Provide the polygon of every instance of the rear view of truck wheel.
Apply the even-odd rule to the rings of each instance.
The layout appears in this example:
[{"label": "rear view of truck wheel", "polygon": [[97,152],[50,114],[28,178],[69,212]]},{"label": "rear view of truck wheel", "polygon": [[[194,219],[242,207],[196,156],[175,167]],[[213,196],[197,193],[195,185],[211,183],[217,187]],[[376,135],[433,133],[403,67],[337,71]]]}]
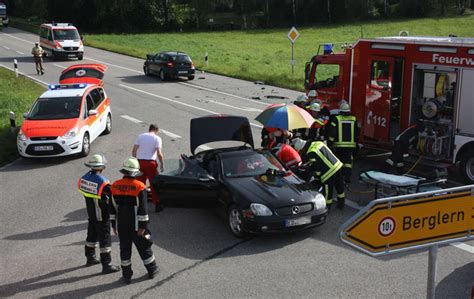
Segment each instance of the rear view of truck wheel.
[{"label": "rear view of truck wheel", "polygon": [[464,180],[467,184],[473,184],[474,182],[474,152],[470,151],[472,152],[466,152],[463,156],[460,161],[460,173]]}]

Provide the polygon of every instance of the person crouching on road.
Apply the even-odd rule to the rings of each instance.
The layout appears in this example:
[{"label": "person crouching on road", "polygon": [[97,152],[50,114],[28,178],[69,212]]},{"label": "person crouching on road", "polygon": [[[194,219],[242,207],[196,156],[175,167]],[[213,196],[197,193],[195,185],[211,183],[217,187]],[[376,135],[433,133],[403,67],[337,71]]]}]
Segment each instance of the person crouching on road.
[{"label": "person crouching on road", "polygon": [[[104,156],[100,155],[93,155],[89,161],[85,165],[91,169],[91,170],[81,177],[78,182],[78,189],[80,193],[84,195],[85,199],[88,216],[88,226],[85,250],[85,255],[87,259],[86,266],[91,266],[97,264],[102,263],[102,273],[105,274],[116,272],[120,270],[120,268],[111,264],[111,247],[110,224],[109,206],[111,197],[110,185],[108,180],[101,174],[105,167],[106,161]],[[100,263],[96,256],[96,252],[97,243],[99,243],[100,251]]]},{"label": "person crouching on road", "polygon": [[114,233],[118,232],[120,243],[120,255],[121,259],[122,273],[125,283],[130,284],[133,273],[131,263],[132,243],[134,243],[143,262],[148,272],[148,276],[151,280],[159,271],[154,255],[151,248],[152,242],[150,232],[147,227],[149,219],[146,208],[146,200],[147,196],[145,184],[136,178],[143,174],[140,170],[139,162],[135,157],[130,157],[124,161],[122,168],[120,172],[124,174],[123,178],[116,181],[111,185],[112,195],[111,216]]},{"label": "person crouching on road", "polygon": [[160,204],[159,198],[153,185],[153,179],[158,173],[157,169],[158,165],[156,161],[157,157],[159,159],[161,166],[159,171],[164,172],[164,159],[162,151],[162,139],[158,136],[159,130],[158,126],[152,123],[149,127],[149,132],[145,133],[139,135],[134,145],[132,152],[132,156],[138,159],[140,166],[140,168],[143,174],[136,179],[140,180],[144,185],[148,179],[152,193],[152,201],[155,205],[155,212],[159,212],[164,209],[161,203]]},{"label": "person crouching on road", "polygon": [[42,58],[44,54],[44,51],[41,46],[40,47],[38,43],[35,43],[35,45],[32,49],[32,50],[31,54],[33,55],[35,62],[36,69],[38,76],[39,74],[43,75],[44,73],[44,71],[42,63]]}]

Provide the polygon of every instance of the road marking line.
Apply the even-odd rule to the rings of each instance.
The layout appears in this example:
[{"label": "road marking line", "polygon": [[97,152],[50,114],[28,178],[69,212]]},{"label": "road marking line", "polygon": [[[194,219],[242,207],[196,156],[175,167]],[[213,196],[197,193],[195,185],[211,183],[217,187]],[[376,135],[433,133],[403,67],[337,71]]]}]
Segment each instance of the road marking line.
[{"label": "road marking line", "polygon": [[454,243],[449,244],[452,246],[468,252],[472,254],[474,254],[474,246],[471,246],[464,243],[463,243],[458,242]]},{"label": "road marking line", "polygon": [[142,121],[127,115],[119,115],[123,118],[135,123],[140,124],[144,122]]},{"label": "road marking line", "polygon": [[52,64],[55,66],[59,68],[66,69],[67,67],[57,64]]},{"label": "road marking line", "polygon": [[168,131],[160,128],[160,133],[162,133],[174,139],[182,138],[181,136]]},{"label": "road marking line", "polygon": [[[163,134],[175,139],[182,138],[181,136],[173,133],[164,129],[160,128],[160,132],[163,133]],[[135,123],[139,124],[143,124],[146,123],[142,121],[133,117],[126,115],[119,115],[123,118]]]},{"label": "road marking line", "polygon": [[217,101],[210,101],[210,103],[212,103],[228,107],[238,110],[240,110],[248,112],[261,112],[264,110],[259,109],[243,107],[244,108],[234,106]]},{"label": "road marking line", "polygon": [[2,46],[7,50],[11,50],[9,47],[5,46]]},{"label": "road marking line", "polygon": [[253,103],[262,105],[266,106],[270,104],[266,103],[259,102],[246,98],[232,94],[216,90],[211,89],[197,85],[183,82],[179,82],[179,84],[185,85],[193,88],[198,89],[204,90],[220,94],[236,98],[248,101]]},{"label": "road marking line", "polygon": [[[22,72],[18,71],[19,74],[24,76],[30,78],[30,79],[47,86],[49,86],[49,83],[47,83],[41,80],[35,78]],[[2,64],[0,64],[0,66],[1,66],[10,70],[14,72],[16,71],[14,69],[9,67]]]},{"label": "road marking line", "polygon": [[[122,84],[118,85],[124,88],[148,95],[154,97],[167,101],[177,104],[181,105],[198,110],[208,113],[216,115],[220,115],[223,113],[220,113],[210,110],[199,107],[189,104],[173,100],[169,98],[161,96],[145,91],[126,85]],[[257,124],[251,123],[250,124],[250,125],[258,128],[263,128],[263,126]]]},{"label": "road marking line", "polygon": [[143,74],[143,72],[128,68],[113,64],[104,62],[99,60],[88,57],[86,57],[87,60],[91,60],[102,64],[111,66],[122,69],[137,73]]},{"label": "road marking line", "polygon": [[15,39],[22,41],[26,43],[30,44],[33,42],[20,38],[16,37],[10,34],[4,33],[4,35],[8,36]]},{"label": "road marking line", "polygon": [[25,55],[26,54],[20,51],[14,51],[17,53],[21,55]]}]

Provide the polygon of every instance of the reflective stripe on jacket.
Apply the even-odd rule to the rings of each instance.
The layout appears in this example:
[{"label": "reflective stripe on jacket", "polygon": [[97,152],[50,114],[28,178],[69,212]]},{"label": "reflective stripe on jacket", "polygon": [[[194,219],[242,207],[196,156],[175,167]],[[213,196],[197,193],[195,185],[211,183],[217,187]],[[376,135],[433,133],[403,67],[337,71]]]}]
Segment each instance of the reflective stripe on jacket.
[{"label": "reflective stripe on jacket", "polygon": [[342,163],[331,151],[324,142],[316,141],[312,142],[308,149],[306,154],[309,156],[315,156],[309,158],[309,162],[318,162],[319,159],[319,169],[316,171],[321,183],[324,183],[332,177],[338,170],[342,168]]},{"label": "reflective stripe on jacket", "polygon": [[331,135],[329,139],[334,147],[356,148],[357,144],[356,141],[357,135],[356,137],[357,122],[355,116],[349,115],[337,115],[331,123]]}]

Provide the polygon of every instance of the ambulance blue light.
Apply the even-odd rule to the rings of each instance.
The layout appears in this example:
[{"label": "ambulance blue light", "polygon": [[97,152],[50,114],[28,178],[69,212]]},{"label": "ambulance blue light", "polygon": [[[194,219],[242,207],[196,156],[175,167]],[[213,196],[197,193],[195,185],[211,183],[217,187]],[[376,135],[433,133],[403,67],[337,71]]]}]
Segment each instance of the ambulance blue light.
[{"label": "ambulance blue light", "polygon": [[324,55],[327,55],[333,53],[333,45],[331,44],[324,44]]},{"label": "ambulance blue light", "polygon": [[56,85],[52,84],[51,84],[47,87],[51,90],[54,90],[58,87]]},{"label": "ambulance blue light", "polygon": [[79,88],[85,88],[86,86],[86,84],[79,84]]}]

